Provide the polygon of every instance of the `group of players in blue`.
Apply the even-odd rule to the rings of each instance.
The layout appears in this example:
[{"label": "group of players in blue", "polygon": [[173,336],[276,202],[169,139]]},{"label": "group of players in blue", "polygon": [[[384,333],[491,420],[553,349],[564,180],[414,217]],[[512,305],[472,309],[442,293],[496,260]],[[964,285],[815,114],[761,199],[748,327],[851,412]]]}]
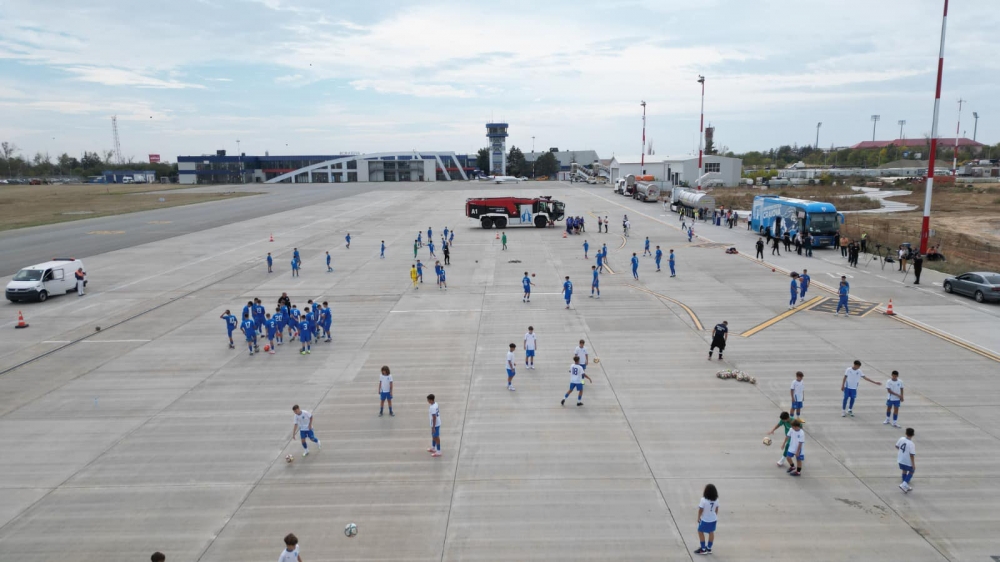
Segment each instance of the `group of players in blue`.
[{"label": "group of players in blue", "polygon": [[276,354],[276,347],[284,344],[284,333],[287,328],[289,342],[299,339],[301,345],[300,354],[304,355],[311,354],[311,342],[316,341],[331,342],[332,312],[327,301],[319,304],[310,299],[307,306],[300,310],[296,304],[292,304],[286,292],[279,298],[273,314],[267,312],[259,297],[247,302],[242,311],[242,320],[238,319],[228,308],[220,317],[226,324],[230,349],[235,349],[233,334],[238,327],[242,332],[250,355],[260,353],[259,340],[264,339],[267,343],[264,350],[270,354]]}]

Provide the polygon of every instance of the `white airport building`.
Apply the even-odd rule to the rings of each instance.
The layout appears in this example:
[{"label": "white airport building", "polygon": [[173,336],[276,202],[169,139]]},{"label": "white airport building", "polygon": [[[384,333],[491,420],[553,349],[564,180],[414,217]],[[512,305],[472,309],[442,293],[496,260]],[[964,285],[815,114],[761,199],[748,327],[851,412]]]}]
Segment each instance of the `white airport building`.
[{"label": "white airport building", "polygon": [[[654,155],[647,155],[643,158],[639,155],[633,156],[614,156],[609,165],[612,184],[620,177],[631,175],[653,175],[656,182],[673,185],[686,182],[691,186],[696,186],[698,177],[698,156],[683,156],[677,157]],[[713,185],[731,187],[739,185],[742,173],[742,159],[713,155],[703,156],[704,174],[710,174],[701,181],[703,186]]]}]

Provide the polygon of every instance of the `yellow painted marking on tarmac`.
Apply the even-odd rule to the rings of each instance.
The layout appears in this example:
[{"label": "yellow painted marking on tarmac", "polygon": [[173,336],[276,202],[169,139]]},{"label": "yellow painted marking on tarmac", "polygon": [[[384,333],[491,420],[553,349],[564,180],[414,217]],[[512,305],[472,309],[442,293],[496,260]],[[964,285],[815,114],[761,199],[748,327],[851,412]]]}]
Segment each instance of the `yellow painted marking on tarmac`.
[{"label": "yellow painted marking on tarmac", "polygon": [[624,248],[627,243],[627,238],[623,235],[619,235],[622,239],[622,245],[618,248],[620,249]]},{"label": "yellow painted marking on tarmac", "polygon": [[[894,319],[911,327],[919,330],[986,358],[1000,363],[1000,355],[980,348],[941,331],[935,329],[913,320],[897,314],[889,318]],[[884,308],[879,310],[884,313]]]},{"label": "yellow painted marking on tarmac", "polygon": [[690,317],[695,326],[698,331],[703,331],[704,327],[697,316],[692,309],[683,303],[677,300],[642,287],[630,284],[626,284],[627,286],[663,299],[671,302],[683,308]]},{"label": "yellow painted marking on tarmac", "polygon": [[148,224],[158,225],[171,224],[172,222],[173,221],[163,220],[156,220],[152,221],[149,221]]},{"label": "yellow painted marking on tarmac", "polygon": [[98,230],[94,231],[91,231],[86,234],[93,235],[118,235],[126,233],[122,230]]},{"label": "yellow painted marking on tarmac", "polygon": [[797,313],[807,309],[826,298],[826,297],[817,296],[807,302],[800,305],[758,325],[740,334],[741,337],[749,337]]}]

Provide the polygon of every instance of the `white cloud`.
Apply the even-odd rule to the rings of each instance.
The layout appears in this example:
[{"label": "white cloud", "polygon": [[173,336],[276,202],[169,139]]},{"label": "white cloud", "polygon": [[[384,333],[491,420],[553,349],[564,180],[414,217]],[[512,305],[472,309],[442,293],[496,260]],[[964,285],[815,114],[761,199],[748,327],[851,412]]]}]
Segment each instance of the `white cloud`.
[{"label": "white cloud", "polygon": [[274,82],[279,83],[295,83],[304,81],[304,76],[301,74],[294,74],[292,75],[287,75],[281,76],[274,78]]},{"label": "white cloud", "polygon": [[470,98],[476,96],[473,92],[457,88],[449,84],[425,84],[399,80],[378,80],[366,79],[351,81],[350,85],[358,90],[370,90],[386,94],[399,94],[420,97]]},{"label": "white cloud", "polygon": [[76,75],[77,79],[111,86],[130,86],[144,88],[163,88],[167,89],[204,88],[205,86],[197,84],[186,83],[171,79],[165,80],[143,75],[139,73],[123,69],[110,67],[82,66],[65,68],[69,72]]}]

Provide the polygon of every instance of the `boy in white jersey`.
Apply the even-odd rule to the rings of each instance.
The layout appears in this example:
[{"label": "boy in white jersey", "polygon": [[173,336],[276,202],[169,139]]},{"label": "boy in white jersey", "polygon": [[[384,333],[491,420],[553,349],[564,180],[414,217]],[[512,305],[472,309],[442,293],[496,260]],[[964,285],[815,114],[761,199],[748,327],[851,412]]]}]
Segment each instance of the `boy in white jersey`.
[{"label": "boy in white jersey", "polygon": [[[801,422],[797,419],[793,419],[791,423],[791,429],[786,438],[787,445],[785,453],[790,466],[786,472],[793,476],[801,476],[802,464],[804,457],[804,433],[801,428]],[[796,460],[796,464],[792,463]]]},{"label": "boy in white jersey", "polygon": [[526,369],[534,369],[534,360],[537,342],[536,334],[533,331],[533,326],[529,326],[528,331],[524,337],[524,346],[526,358]]},{"label": "boy in white jersey", "polygon": [[286,546],[285,551],[284,549],[279,557],[278,562],[302,562],[300,555],[299,556],[298,540],[295,535],[290,533],[284,539]]},{"label": "boy in white jersey", "polygon": [[589,353],[585,345],[585,340],[581,339],[577,348],[574,349],[574,356],[580,357],[580,365],[585,371],[589,362]]},{"label": "boy in white jersey", "polygon": [[432,440],[432,446],[428,450],[433,458],[441,456],[440,435],[440,429],[441,423],[439,407],[436,403],[434,394],[428,394],[427,401],[429,405],[429,416]]},{"label": "boy in white jersey", "polygon": [[393,380],[388,366],[382,366],[378,390],[380,397],[380,406],[379,417],[383,416],[383,410],[385,402],[388,401],[389,410],[390,416],[394,416],[392,405],[392,400]]},{"label": "boy in white jersey", "polygon": [[792,405],[789,411],[790,416],[797,417],[801,415],[801,410],[804,399],[804,382],[803,384],[804,373],[800,371],[796,371],[796,379],[791,383],[790,392]]},{"label": "boy in white jersey", "polygon": [[509,350],[506,357],[507,385],[508,391],[516,391],[512,384],[513,377],[516,375],[516,361],[514,351],[516,348],[516,344],[510,342],[509,346]]},{"label": "boy in white jersey", "polygon": [[565,401],[574,390],[578,390],[578,397],[577,406],[582,406],[583,380],[585,379],[592,381],[585,373],[581,365],[579,366],[580,356],[573,356],[573,363],[569,370],[571,377],[569,389],[561,401],[561,405],[564,405]]},{"label": "boy in white jersey", "polygon": [[893,370],[891,374],[891,379],[886,382],[887,396],[886,409],[886,417],[883,423],[887,425],[890,423],[890,412],[892,415],[892,426],[896,427],[900,427],[898,423],[898,413],[901,403],[904,399],[904,388],[903,381],[898,378],[899,374],[897,370]]},{"label": "boy in white jersey", "polygon": [[294,440],[296,427],[304,450],[302,457],[308,456],[309,452],[306,440],[309,439],[317,444],[317,448],[321,449],[320,441],[316,437],[312,428],[313,418],[312,414],[305,410],[300,409],[299,405],[294,405],[292,409],[294,414],[293,438]]},{"label": "boy in white jersey", "polygon": [[876,385],[881,387],[881,383],[868,378],[860,369],[862,363],[858,360],[853,361],[853,368],[846,369],[842,382],[843,401],[842,406],[842,417],[849,415],[853,418],[853,407],[857,394],[858,383],[863,379]]},{"label": "boy in white jersey", "polygon": [[913,489],[909,484],[913,476],[915,469],[915,447],[912,439],[915,433],[914,428],[907,428],[905,432],[905,437],[902,437],[897,441],[895,446],[898,451],[897,457],[898,465],[902,473],[902,481],[899,487],[905,494]]}]

